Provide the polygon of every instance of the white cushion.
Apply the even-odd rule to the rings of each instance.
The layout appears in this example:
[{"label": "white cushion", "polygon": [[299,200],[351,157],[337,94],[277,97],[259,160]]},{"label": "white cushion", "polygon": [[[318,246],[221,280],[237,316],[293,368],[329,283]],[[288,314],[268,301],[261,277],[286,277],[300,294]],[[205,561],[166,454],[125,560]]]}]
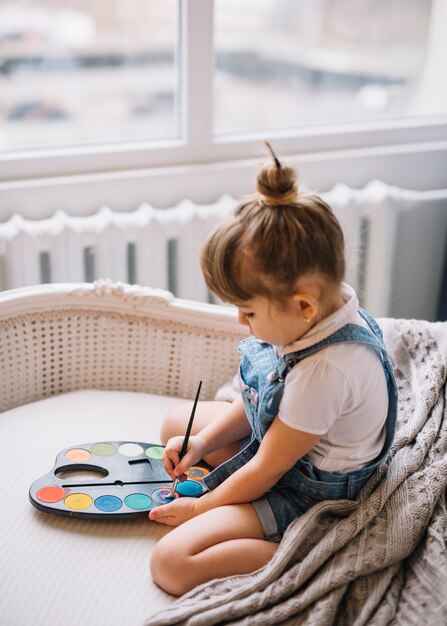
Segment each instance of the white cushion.
[{"label": "white cushion", "polygon": [[45,513],[34,508],[29,501],[28,492],[31,483],[51,470],[58,452],[65,448],[88,442],[126,440],[158,443],[161,420],[165,412],[184,400],[140,393],[109,391],[77,391],[28,404],[0,414],[0,438],[1,512],[0,555],[1,623],[22,626],[67,626],[132,625],[140,624],[152,614],[170,604],[173,600],[152,582],[148,566],[151,548],[169,529],[148,520],[146,516],[137,519],[100,521],[76,519]]}]

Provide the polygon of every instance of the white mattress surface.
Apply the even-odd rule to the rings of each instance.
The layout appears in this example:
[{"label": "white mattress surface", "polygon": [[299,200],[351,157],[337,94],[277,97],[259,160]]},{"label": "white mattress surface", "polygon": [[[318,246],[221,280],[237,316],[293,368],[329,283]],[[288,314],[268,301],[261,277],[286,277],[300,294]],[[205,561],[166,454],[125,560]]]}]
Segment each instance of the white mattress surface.
[{"label": "white mattress surface", "polygon": [[53,469],[57,453],[65,448],[84,443],[121,440],[159,443],[160,422],[168,409],[184,401],[178,399],[139,393],[104,391],[79,391],[35,402],[0,414],[1,529],[0,536],[0,624],[7,626],[138,626],[155,612],[168,606],[174,600],[152,582],[148,566],[151,547],[170,529],[149,521],[146,517],[124,520],[82,520],[41,512],[32,506],[27,496],[30,484]]}]

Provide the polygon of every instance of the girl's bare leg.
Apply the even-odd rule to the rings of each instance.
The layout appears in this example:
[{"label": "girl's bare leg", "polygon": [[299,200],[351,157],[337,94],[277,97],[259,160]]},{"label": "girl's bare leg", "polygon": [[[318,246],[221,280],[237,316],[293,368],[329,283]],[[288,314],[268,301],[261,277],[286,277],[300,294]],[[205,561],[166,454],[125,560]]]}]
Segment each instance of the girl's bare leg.
[{"label": "girl's bare leg", "polygon": [[[277,544],[265,540],[263,530],[256,512],[251,504],[236,504],[215,508],[173,529],[158,542],[151,555],[151,571],[154,581],[168,593],[177,596],[182,595],[199,584],[215,578],[255,571],[266,564],[272,557],[277,548]],[[185,434],[192,406],[192,402],[174,408],[166,415],[161,430],[161,441],[164,445],[170,437]],[[197,407],[191,434],[197,434],[214,420],[219,419],[228,408],[228,402],[200,402]],[[236,454],[240,448],[240,442],[237,441],[206,456],[204,460],[212,467],[216,467]]]},{"label": "girl's bare leg", "polygon": [[272,558],[279,544],[266,541],[257,513],[251,504],[236,504],[219,507],[206,512],[175,528],[161,539],[153,550],[151,560],[151,573],[154,580],[164,591],[175,596],[182,595],[196,586],[211,579],[253,572],[266,564]]},{"label": "girl's bare leg", "polygon": [[[165,417],[161,427],[160,436],[162,444],[165,445],[171,437],[185,434],[192,408],[194,402],[190,402],[178,406],[171,410]],[[224,412],[228,409],[230,403],[219,401],[201,401],[197,405],[191,434],[196,435],[212,421],[220,418]],[[237,441],[206,456],[204,460],[212,467],[216,467],[236,454],[240,448],[240,442]]]}]

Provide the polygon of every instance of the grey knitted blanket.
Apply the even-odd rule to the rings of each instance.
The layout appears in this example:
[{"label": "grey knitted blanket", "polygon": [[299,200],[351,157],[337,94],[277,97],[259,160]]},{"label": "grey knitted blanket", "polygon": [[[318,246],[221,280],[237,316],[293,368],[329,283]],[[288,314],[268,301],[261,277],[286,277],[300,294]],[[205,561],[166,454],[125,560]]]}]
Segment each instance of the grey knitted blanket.
[{"label": "grey knitted blanket", "polygon": [[387,346],[395,363],[400,396],[397,436],[387,462],[380,467],[355,501],[322,502],[290,525],[274,557],[268,565],[255,573],[215,580],[198,587],[146,622],[147,626],[183,624],[198,626],[215,624],[262,625],[362,625],[443,626],[447,625],[447,524],[446,501],[447,469],[446,368],[447,358],[447,324],[422,322],[411,320],[380,320]]}]

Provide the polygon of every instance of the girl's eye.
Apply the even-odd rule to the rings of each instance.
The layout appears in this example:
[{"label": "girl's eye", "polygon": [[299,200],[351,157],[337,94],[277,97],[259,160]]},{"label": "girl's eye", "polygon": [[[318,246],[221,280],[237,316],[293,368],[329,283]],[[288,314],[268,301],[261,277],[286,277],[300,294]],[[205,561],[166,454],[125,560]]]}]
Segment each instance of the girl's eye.
[{"label": "girl's eye", "polygon": [[244,313],[244,317],[247,319],[253,318],[254,317],[254,313],[248,312],[249,313],[245,312]]}]

